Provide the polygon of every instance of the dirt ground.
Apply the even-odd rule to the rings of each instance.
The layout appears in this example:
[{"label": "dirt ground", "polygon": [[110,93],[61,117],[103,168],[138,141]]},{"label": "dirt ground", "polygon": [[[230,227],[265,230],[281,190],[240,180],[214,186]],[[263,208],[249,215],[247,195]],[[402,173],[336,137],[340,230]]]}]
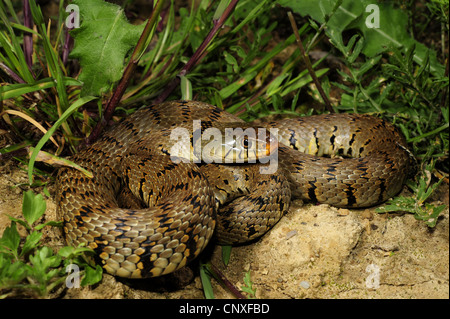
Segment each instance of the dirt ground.
[{"label": "dirt ground", "polygon": [[[411,214],[395,215],[378,214],[372,209],[357,210],[339,209],[325,205],[304,204],[296,200],[287,215],[267,234],[255,243],[233,248],[228,267],[223,265],[220,247],[210,246],[201,258],[210,259],[236,287],[244,286],[244,276],[249,270],[257,298],[315,298],[449,298],[449,209],[445,210],[434,229],[429,229],[423,222],[417,221]],[[112,298],[129,299],[148,298],[167,299],[204,298],[197,262],[172,275],[149,280],[118,280],[106,274],[100,284],[86,288],[61,289],[52,297],[61,298]],[[22,191],[19,185],[27,182],[26,172],[18,169],[10,160],[9,164],[0,163],[0,234],[9,223],[6,214],[18,217],[21,213]],[[45,234],[45,242],[55,248],[63,244],[60,232],[49,228]],[[443,185],[435,196],[436,203],[444,203],[448,206],[448,185]],[[213,279],[215,298],[234,298]],[[55,220],[55,201],[48,197],[46,219]],[[54,189],[49,185],[51,194]]]}]

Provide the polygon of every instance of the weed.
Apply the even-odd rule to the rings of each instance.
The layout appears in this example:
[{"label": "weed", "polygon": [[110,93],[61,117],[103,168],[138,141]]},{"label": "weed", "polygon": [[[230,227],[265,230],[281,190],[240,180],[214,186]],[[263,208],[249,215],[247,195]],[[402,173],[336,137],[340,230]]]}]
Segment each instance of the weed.
[{"label": "weed", "polygon": [[424,171],[418,178],[418,182],[408,181],[408,186],[412,189],[414,194],[412,197],[398,196],[390,200],[383,206],[376,209],[376,211],[380,213],[393,212],[397,212],[399,211],[412,213],[417,220],[424,221],[427,226],[431,227],[435,227],[439,214],[448,206],[444,205],[436,206],[425,202],[432,194],[444,179],[442,177],[437,183],[431,184],[431,172],[434,170],[433,163],[429,163],[426,167]]},{"label": "weed", "polygon": [[252,299],[256,297],[256,288],[253,288],[253,283],[251,279],[250,270],[245,274],[244,279],[244,286],[241,287],[242,291],[247,293],[249,299]]},{"label": "weed", "polygon": [[[93,267],[82,257],[87,253],[93,254],[93,250],[83,247],[63,247],[55,253],[52,248],[42,244],[41,240],[43,233],[39,231],[46,226],[61,226],[60,222],[51,221],[43,223],[38,222],[45,212],[46,208],[46,203],[41,194],[36,195],[31,191],[24,192],[22,210],[23,219],[10,217],[11,221],[10,226],[6,228],[0,240],[0,299],[16,295],[31,295],[35,294],[41,297],[46,297],[65,282],[67,278],[66,266],[75,264],[84,270],[80,273],[81,285],[94,284],[100,280],[102,271],[100,266]],[[18,223],[25,228],[27,235],[25,239],[20,236],[17,227]]]}]

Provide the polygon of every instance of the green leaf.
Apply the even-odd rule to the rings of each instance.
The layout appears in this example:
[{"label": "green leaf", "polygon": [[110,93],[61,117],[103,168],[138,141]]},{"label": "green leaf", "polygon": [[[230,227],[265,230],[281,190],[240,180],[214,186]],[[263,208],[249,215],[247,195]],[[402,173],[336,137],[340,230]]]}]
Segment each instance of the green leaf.
[{"label": "green leaf", "polygon": [[32,233],[28,235],[24,244],[21,251],[20,256],[24,256],[25,255],[29,252],[37,247],[40,240],[43,234],[39,232],[35,231],[32,232]]},{"label": "green leaf", "polygon": [[427,226],[431,227],[435,227],[437,222],[437,220],[441,212],[445,210],[448,207],[445,205],[435,206],[431,204],[425,204],[425,212],[426,213],[421,216],[415,216],[417,220],[418,219],[423,220]]},{"label": "green leaf", "polygon": [[83,278],[81,281],[81,286],[84,286],[96,284],[98,282],[102,279],[103,270],[101,266],[97,264],[95,268],[94,268],[87,266],[85,268],[85,273]]},{"label": "green leaf", "polygon": [[8,215],[8,217],[11,221],[16,222],[23,226],[28,230],[32,229],[31,228],[25,220],[19,219]]},{"label": "green leaf", "polygon": [[232,68],[234,73],[238,73],[239,71],[239,64],[236,59],[235,59],[233,55],[232,55],[226,51],[223,52],[225,60]]},{"label": "green leaf", "polygon": [[192,85],[188,78],[185,76],[180,76],[181,95],[183,100],[191,100],[192,98]]},{"label": "green leaf", "polygon": [[60,255],[62,257],[67,258],[72,255],[75,249],[75,247],[71,246],[65,246],[58,250],[58,255]]},{"label": "green leaf", "polygon": [[20,243],[20,236],[17,230],[16,223],[13,221],[9,227],[5,228],[5,229],[1,238],[0,239],[0,251],[4,251],[3,247],[9,249],[15,256],[19,255],[16,253]]},{"label": "green leaf", "polygon": [[81,245],[77,247],[70,246],[66,246],[60,249],[58,252],[59,255],[67,259],[71,259],[76,257],[86,252],[87,253],[92,253],[93,251],[92,249],[88,247],[84,247]]},{"label": "green leaf", "polygon": [[391,212],[396,211],[407,211],[411,213],[415,213],[416,211],[416,199],[411,197],[407,197],[399,196],[389,201],[388,200],[388,205],[385,205],[381,207],[379,207],[374,211],[381,213]]},{"label": "green leaf", "polygon": [[230,0],[221,0],[218,5],[213,17],[213,20],[218,20],[223,14],[225,10],[228,6],[230,2]]},{"label": "green leaf", "polygon": [[243,291],[249,294],[249,298],[255,298],[256,288],[253,288],[253,284],[251,280],[251,277],[250,270],[245,274],[244,278],[244,282],[245,286],[241,286],[242,291]]},{"label": "green leaf", "polygon": [[281,85],[284,81],[284,80],[290,76],[291,75],[287,73],[277,76],[267,87],[267,93],[265,93],[269,96],[271,96],[275,94],[281,90]]},{"label": "green leaf", "polygon": [[203,264],[200,268],[200,276],[206,300],[207,299],[215,299],[214,294],[211,282],[211,277],[209,269],[207,264]]},{"label": "green leaf", "polygon": [[222,251],[222,260],[224,264],[224,265],[228,265],[230,259],[232,247],[231,245],[223,245],[222,247],[221,245]]},{"label": "green leaf", "polygon": [[[33,84],[24,83],[18,84],[11,84],[2,87],[2,91],[0,93],[0,100],[15,98],[28,93],[46,89],[51,88],[56,86],[56,81],[51,78],[45,78],[37,81]],[[82,82],[69,77],[64,77],[64,82],[63,80],[65,86],[81,86]]]},{"label": "green leaf", "polygon": [[23,193],[23,201],[22,212],[30,228],[36,220],[37,221],[44,213],[46,209],[46,202],[41,194],[35,194],[30,190]]},{"label": "green leaf", "polygon": [[109,91],[112,85],[121,78],[123,72],[125,55],[136,45],[145,26],[145,23],[138,26],[133,25],[128,22],[123,11],[119,6],[99,0],[74,0],[73,3],[79,6],[81,19],[80,28],[72,30],[71,34],[75,40],[74,48],[71,53],[70,57],[79,59],[82,69],[79,80],[85,82],[81,94],[84,96],[91,95],[98,96]]},{"label": "green leaf", "polygon": [[[0,253],[0,289],[5,288],[12,288],[18,285],[24,279],[25,279],[30,270],[30,266],[26,264],[21,261],[12,262],[6,255]],[[2,297],[0,294],[0,300]]]},{"label": "green leaf", "polygon": [[62,227],[63,223],[62,221],[49,221],[42,224],[37,225],[35,228],[37,230],[39,230],[45,227],[45,226]]},{"label": "green leaf", "polygon": [[360,77],[361,76],[367,72],[373,67],[378,65],[378,63],[382,57],[381,55],[377,55],[377,56],[367,60],[357,71],[355,75],[356,77]]},{"label": "green leaf", "polygon": [[35,252],[35,254],[30,256],[30,261],[34,267],[33,267],[38,275],[43,277],[50,278],[51,274],[48,272],[49,268],[54,268],[59,266],[61,262],[61,257],[58,255],[54,255],[52,249],[46,246],[43,246]]}]

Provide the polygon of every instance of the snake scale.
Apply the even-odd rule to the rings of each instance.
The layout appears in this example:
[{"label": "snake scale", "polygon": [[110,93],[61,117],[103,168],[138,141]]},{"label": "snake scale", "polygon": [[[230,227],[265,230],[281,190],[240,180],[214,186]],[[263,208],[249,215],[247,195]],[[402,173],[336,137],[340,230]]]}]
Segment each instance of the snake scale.
[{"label": "snake scale", "polygon": [[[270,229],[288,209],[291,197],[341,207],[368,207],[384,201],[399,192],[411,166],[412,160],[404,139],[392,125],[379,118],[367,115],[336,114],[287,119],[265,124],[265,135],[237,137],[233,140],[235,150],[232,161],[243,160],[241,164],[211,163],[216,151],[206,152],[212,158],[204,163],[195,163],[201,156],[196,151],[194,138],[197,122],[202,132],[218,126],[221,133],[227,127],[252,127],[235,116],[208,104],[191,101],[173,101],[144,107],[105,132],[97,142],[73,156],[72,160],[93,173],[94,177],[90,179],[76,169],[65,167],[60,169],[57,178],[56,198],[58,215],[64,222],[64,230],[67,242],[73,246],[83,243],[95,250],[102,267],[110,274],[123,277],[140,278],[164,275],[182,267],[200,254],[215,233],[219,243],[231,244],[242,243],[258,238]],[[175,129],[185,129],[190,135],[184,144],[190,161],[177,156],[169,156],[174,145],[181,145],[172,135]],[[260,169],[276,163],[276,170],[268,175]],[[275,160],[263,165],[263,158]],[[209,141],[200,139],[202,148]],[[249,146],[260,143],[262,148]],[[262,163],[251,163],[258,158]],[[227,158],[228,152],[221,157]]]}]

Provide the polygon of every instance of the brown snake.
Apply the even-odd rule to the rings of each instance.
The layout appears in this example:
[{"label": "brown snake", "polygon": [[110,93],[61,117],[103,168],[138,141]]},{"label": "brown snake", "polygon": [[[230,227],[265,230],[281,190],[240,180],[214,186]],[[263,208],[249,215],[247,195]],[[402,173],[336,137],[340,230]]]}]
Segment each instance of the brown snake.
[{"label": "brown snake", "polygon": [[[282,120],[266,124],[267,133],[254,139],[237,137],[235,144],[239,144],[233,160],[244,157],[246,161],[274,154],[278,155],[277,170],[270,174],[262,174],[260,168],[270,164],[197,164],[168,156],[176,142],[171,135],[175,128],[187,129],[190,133],[186,149],[191,159],[196,159],[194,120],[201,120],[200,128],[221,127],[252,127],[238,118],[215,107],[201,102],[174,101],[144,107],[110,129],[94,144],[73,157],[74,161],[94,174],[93,179],[72,168],[61,168],[58,175],[56,196],[59,217],[63,220],[67,243],[75,246],[83,242],[96,251],[103,267],[108,273],[123,277],[139,278],[163,275],[183,267],[203,250],[215,232],[218,242],[230,244],[242,243],[259,237],[269,230],[288,210],[291,196],[314,202],[325,203],[339,207],[367,207],[383,202],[399,192],[411,165],[411,157],[404,139],[392,125],[378,118],[367,115],[334,114]],[[273,135],[269,133],[269,128],[278,128],[278,149]],[[261,142],[263,147],[250,152],[248,147]],[[203,148],[208,141],[200,141]]]}]

